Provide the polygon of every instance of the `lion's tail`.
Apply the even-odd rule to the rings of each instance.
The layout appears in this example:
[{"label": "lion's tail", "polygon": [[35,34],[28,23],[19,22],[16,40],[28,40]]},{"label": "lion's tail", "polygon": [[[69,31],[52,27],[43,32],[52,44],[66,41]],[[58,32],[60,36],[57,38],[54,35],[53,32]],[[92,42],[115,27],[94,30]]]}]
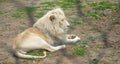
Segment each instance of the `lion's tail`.
[{"label": "lion's tail", "polygon": [[36,58],[45,58],[47,54],[46,55],[46,51],[43,51],[43,54],[45,55],[41,56],[37,56],[27,55],[22,53],[18,51],[16,51],[15,55],[21,58],[29,58],[27,59],[31,58],[35,59]]}]

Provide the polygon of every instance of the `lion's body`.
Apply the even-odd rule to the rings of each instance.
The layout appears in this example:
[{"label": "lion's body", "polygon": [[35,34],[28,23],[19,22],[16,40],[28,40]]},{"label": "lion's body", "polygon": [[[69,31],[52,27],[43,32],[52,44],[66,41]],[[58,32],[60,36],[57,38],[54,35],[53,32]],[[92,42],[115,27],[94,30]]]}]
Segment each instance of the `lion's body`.
[{"label": "lion's body", "polygon": [[33,26],[33,27],[30,28],[19,34],[15,39],[13,44],[13,48],[14,52],[18,57],[25,58],[42,58],[46,57],[46,52],[42,52],[44,53],[44,56],[38,56],[26,55],[26,52],[30,50],[39,49],[44,49],[49,51],[52,52],[56,51],[62,48],[65,48],[65,45],[56,46],[52,46],[52,43],[53,45],[55,41],[60,40],[64,42],[78,42],[76,41],[80,40],[80,38],[76,36],[74,39],[68,39],[69,36],[70,38],[70,36],[66,34],[66,31],[69,25],[69,23],[68,23],[62,10],[60,9],[55,9],[51,11],[50,11],[36,22]]}]

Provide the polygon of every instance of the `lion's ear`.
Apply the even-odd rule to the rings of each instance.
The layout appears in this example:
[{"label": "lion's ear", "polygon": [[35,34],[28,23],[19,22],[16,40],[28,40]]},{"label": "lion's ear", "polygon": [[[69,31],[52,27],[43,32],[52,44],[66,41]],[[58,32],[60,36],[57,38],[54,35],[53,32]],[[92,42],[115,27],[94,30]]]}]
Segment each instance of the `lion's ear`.
[{"label": "lion's ear", "polygon": [[52,15],[48,18],[52,21],[56,20],[55,19],[55,15]]}]

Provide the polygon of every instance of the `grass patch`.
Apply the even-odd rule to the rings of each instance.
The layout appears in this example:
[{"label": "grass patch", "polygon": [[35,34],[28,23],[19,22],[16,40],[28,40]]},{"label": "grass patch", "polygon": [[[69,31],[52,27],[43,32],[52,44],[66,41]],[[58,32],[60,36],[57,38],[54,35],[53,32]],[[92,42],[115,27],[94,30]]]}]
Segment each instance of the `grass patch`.
[{"label": "grass patch", "polygon": [[114,3],[107,1],[93,2],[95,1],[87,1],[87,3],[90,7],[91,9],[92,7],[92,11],[88,11],[87,10],[86,15],[88,15],[88,17],[90,17],[92,19],[103,19],[101,17],[103,16],[104,12],[104,10],[115,8],[118,8],[119,4],[118,3]]},{"label": "grass patch", "polygon": [[83,48],[84,47],[87,45],[88,45],[88,41],[82,41]]},{"label": "grass patch", "polygon": [[42,5],[46,7],[46,6],[49,7],[54,7],[58,6],[64,9],[69,8],[74,8],[74,5],[73,0],[63,0],[61,1],[48,2],[44,2],[39,4]]},{"label": "grass patch", "polygon": [[103,40],[104,39],[104,35],[102,34],[101,34],[97,36],[98,39]]},{"label": "grass patch", "polygon": [[74,21],[71,23],[78,24],[76,25],[80,24],[79,25],[87,24],[82,20],[77,20],[79,21]]},{"label": "grass patch", "polygon": [[95,37],[91,36],[90,35],[87,39],[91,41],[95,41],[97,39]]},{"label": "grass patch", "polygon": [[25,9],[27,12],[31,12],[32,13],[37,10],[38,7],[25,7]]},{"label": "grass patch", "polygon": [[22,18],[26,16],[26,13],[24,9],[22,8],[18,8],[12,15],[12,17],[17,18]]},{"label": "grass patch", "polygon": [[79,56],[84,56],[86,52],[86,51],[85,47],[81,46],[81,47],[74,48],[73,54]]},{"label": "grass patch", "polygon": [[95,27],[94,27],[89,30],[95,31],[99,30]]},{"label": "grass patch", "polygon": [[45,13],[46,12],[41,12],[39,13],[38,13],[34,16],[37,18],[41,18]]},{"label": "grass patch", "polygon": [[97,10],[101,10],[110,9],[115,6],[117,6],[119,5],[115,3],[111,3],[108,1],[102,1],[100,2],[91,2],[87,3],[94,9]]},{"label": "grass patch", "polygon": [[12,17],[17,18],[23,18],[27,16],[26,12],[31,13],[35,12],[38,8],[39,7],[25,7],[23,8],[17,8],[16,10],[12,15]]},{"label": "grass patch", "polygon": [[59,5],[63,8],[65,9],[68,8],[73,8],[74,6],[73,0],[64,0],[61,2],[60,3]]},{"label": "grass patch", "polygon": [[94,11],[90,12],[92,11],[87,11],[87,14],[90,18],[95,19],[100,19],[101,18],[98,12],[96,11]]},{"label": "grass patch", "polygon": [[8,0],[0,0],[0,2],[8,2]]},{"label": "grass patch", "polygon": [[82,46],[74,48],[73,54],[79,56],[84,56],[86,53],[86,46],[88,45],[88,41],[82,41]]},{"label": "grass patch", "polygon": [[7,11],[0,11],[0,15],[7,13]]},{"label": "grass patch", "polygon": [[111,23],[113,24],[111,25],[120,25],[120,21],[115,21]]},{"label": "grass patch", "polygon": [[43,51],[37,50],[33,50],[28,52],[27,53],[27,54],[37,56],[43,56],[43,54],[44,56]]},{"label": "grass patch", "polygon": [[56,2],[43,2],[39,4],[41,5],[52,6],[53,6],[58,2],[54,1]]},{"label": "grass patch", "polygon": [[47,10],[52,10],[52,8],[48,6],[44,6],[43,5],[42,10],[49,11]]}]

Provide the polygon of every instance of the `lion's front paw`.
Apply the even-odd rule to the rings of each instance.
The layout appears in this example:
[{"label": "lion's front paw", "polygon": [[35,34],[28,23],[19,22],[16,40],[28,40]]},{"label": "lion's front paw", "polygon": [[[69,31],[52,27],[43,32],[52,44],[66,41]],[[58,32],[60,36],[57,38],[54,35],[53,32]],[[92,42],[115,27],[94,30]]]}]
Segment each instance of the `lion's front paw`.
[{"label": "lion's front paw", "polygon": [[77,36],[73,34],[72,34],[67,37],[69,38],[67,38],[69,42],[74,42],[72,43],[80,41],[80,38]]},{"label": "lion's front paw", "polygon": [[76,38],[76,35],[70,35],[69,34],[68,39],[72,39]]}]

